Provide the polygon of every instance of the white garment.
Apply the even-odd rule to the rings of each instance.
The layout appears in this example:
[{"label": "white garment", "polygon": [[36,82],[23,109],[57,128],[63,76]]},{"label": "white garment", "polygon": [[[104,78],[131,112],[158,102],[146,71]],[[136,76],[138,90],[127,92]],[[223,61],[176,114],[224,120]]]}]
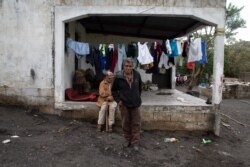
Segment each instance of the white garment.
[{"label": "white garment", "polygon": [[145,65],[143,64],[148,64],[153,63],[153,58],[149,51],[147,44],[147,42],[146,42],[143,44],[142,45],[139,41],[138,44],[138,56],[137,60],[138,60],[140,64]]},{"label": "white garment", "polygon": [[201,38],[196,38],[194,41],[190,42],[189,51],[188,62],[193,62],[200,61],[202,59],[202,55],[201,42]]},{"label": "white garment", "polygon": [[172,53],[171,45],[170,44],[170,40],[166,40],[165,45],[166,45],[167,53],[167,54],[171,55]]},{"label": "white garment", "polygon": [[182,67],[183,65],[183,57],[181,56],[179,56],[179,66]]},{"label": "white garment", "polygon": [[181,55],[182,53],[182,47],[181,40],[177,40],[177,43],[178,55]]},{"label": "white garment", "polygon": [[164,65],[165,69],[168,69],[172,67],[173,65],[170,61],[169,65],[168,63],[169,58],[166,54],[165,55],[163,51],[162,54],[160,58],[160,60],[158,66],[160,68],[162,68]]}]

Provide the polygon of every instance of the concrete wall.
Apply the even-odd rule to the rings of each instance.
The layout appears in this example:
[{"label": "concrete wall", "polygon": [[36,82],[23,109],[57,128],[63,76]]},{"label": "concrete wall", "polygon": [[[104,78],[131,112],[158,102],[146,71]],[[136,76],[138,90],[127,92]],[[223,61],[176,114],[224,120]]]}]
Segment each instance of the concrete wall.
[{"label": "concrete wall", "polygon": [[53,34],[54,26],[53,22],[54,20],[52,8],[50,3],[45,3],[41,0],[37,1],[19,0],[0,0],[0,21],[1,19],[0,33],[0,102],[2,101],[17,104],[15,103],[36,104],[53,104],[54,96],[54,89],[53,82],[54,84],[53,65]]},{"label": "concrete wall", "polygon": [[224,87],[223,95],[223,99],[243,99],[250,98],[250,83],[235,83],[231,84],[225,84]]},{"label": "concrete wall", "polygon": [[[168,130],[172,131],[179,130],[192,131],[196,130],[207,131],[212,131],[215,119],[215,115],[212,111],[212,106],[172,106],[142,105],[141,109],[142,129],[147,130]],[[99,108],[95,104],[87,103],[84,108],[80,108],[76,110],[71,110],[73,105],[75,109],[75,104],[67,105],[68,110],[63,111],[61,114],[62,117],[70,118],[79,119],[92,122],[97,122]],[[116,113],[116,121],[115,126],[121,126],[121,120],[120,113],[119,109]]]},{"label": "concrete wall", "polygon": [[243,82],[250,82],[250,72],[244,72],[240,73],[239,79]]},{"label": "concrete wall", "polygon": [[225,1],[227,0],[55,0],[56,4],[61,5],[73,5],[94,6],[105,6],[103,5],[110,6],[157,6],[178,7],[207,7],[224,8],[225,6]]}]

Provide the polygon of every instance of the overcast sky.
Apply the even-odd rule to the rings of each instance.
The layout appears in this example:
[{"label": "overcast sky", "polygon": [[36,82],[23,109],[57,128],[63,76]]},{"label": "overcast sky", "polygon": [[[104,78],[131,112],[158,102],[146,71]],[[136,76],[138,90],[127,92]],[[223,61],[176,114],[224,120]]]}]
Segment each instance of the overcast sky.
[{"label": "overcast sky", "polygon": [[238,34],[236,35],[236,39],[240,39],[248,41],[250,41],[250,0],[227,0],[227,6],[230,2],[231,3],[236,6],[239,7],[245,6],[244,7],[244,8],[240,13],[241,17],[246,21],[246,24],[247,28],[243,28],[238,30]]}]

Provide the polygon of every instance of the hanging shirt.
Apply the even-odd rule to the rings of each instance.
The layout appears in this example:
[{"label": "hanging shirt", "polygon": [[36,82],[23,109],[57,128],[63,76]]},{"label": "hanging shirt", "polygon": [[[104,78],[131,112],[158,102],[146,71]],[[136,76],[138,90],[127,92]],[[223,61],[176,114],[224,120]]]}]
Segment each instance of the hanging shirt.
[{"label": "hanging shirt", "polygon": [[117,47],[118,53],[118,61],[117,65],[118,67],[118,71],[121,71],[122,67],[122,64],[123,60],[127,58],[125,47],[125,44],[118,44],[118,49]]},{"label": "hanging shirt", "polygon": [[177,41],[175,39],[171,39],[173,40],[170,40],[170,44],[172,52],[172,53],[168,55],[171,57],[175,57],[179,55],[178,46],[177,45]]},{"label": "hanging shirt", "polygon": [[101,59],[101,65],[102,63],[101,67],[104,72],[107,70],[108,70],[107,57],[107,53],[108,53],[107,49],[108,49],[106,46],[106,44],[99,44],[99,56]]},{"label": "hanging shirt", "polygon": [[72,49],[75,50],[73,51],[79,55],[86,55],[90,53],[90,50],[89,43],[78,42],[74,41],[70,38],[68,38],[67,41],[67,46]]},{"label": "hanging shirt", "polygon": [[202,59],[202,55],[201,42],[201,38],[196,38],[195,40],[190,42],[189,49],[188,58],[188,62],[193,62],[200,61]]},{"label": "hanging shirt", "polygon": [[150,53],[147,45],[147,42],[146,42],[143,44],[142,45],[139,41],[138,43],[138,57],[137,59],[141,65],[143,65],[153,63],[153,58]]},{"label": "hanging shirt", "polygon": [[199,61],[197,61],[197,64],[207,64],[208,62],[207,57],[206,42],[207,41],[203,40],[201,41],[202,55],[202,59]]}]

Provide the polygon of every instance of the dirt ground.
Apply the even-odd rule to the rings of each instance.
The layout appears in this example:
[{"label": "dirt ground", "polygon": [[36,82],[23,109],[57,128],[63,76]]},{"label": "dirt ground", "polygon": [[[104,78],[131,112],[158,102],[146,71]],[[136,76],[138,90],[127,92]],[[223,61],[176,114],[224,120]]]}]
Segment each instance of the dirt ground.
[{"label": "dirt ground", "polygon": [[[223,124],[221,130],[221,136],[216,138],[212,133],[182,132],[150,131],[143,131],[140,149],[138,153],[130,148],[123,149],[121,145],[124,140],[121,134],[121,128],[115,126],[115,132],[111,134],[104,132],[97,132],[95,123],[83,122],[79,120],[72,120],[61,118],[57,116],[47,115],[39,113],[35,110],[30,110],[22,108],[6,106],[0,106],[0,166],[5,167],[21,167],[25,166],[32,167],[38,167],[43,166],[48,167],[52,166],[65,167],[73,166],[108,167],[128,167],[133,166],[137,167],[141,166],[148,167],[159,167],[163,166],[170,167],[245,167],[250,166],[250,146],[249,142],[250,136],[250,131],[249,126],[244,126],[222,115]],[[220,111],[245,124],[250,124],[250,99],[242,100],[223,100]],[[175,143],[167,143],[163,140],[168,137],[174,137],[179,140]],[[212,140],[212,144],[201,144],[202,138]],[[5,144],[1,143],[6,139],[11,139],[10,143]],[[12,135],[18,135],[20,138],[11,138]]]}]

